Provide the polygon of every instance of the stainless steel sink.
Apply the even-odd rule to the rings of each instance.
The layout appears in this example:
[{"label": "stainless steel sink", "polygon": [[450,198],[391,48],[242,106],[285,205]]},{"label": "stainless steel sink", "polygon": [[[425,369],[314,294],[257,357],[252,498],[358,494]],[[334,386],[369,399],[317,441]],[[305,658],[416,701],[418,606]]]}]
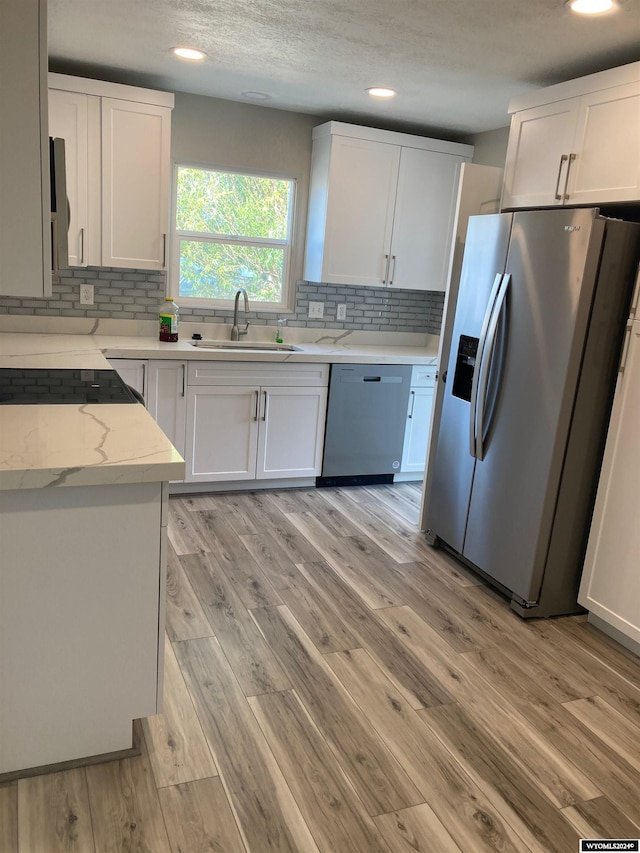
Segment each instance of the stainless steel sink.
[{"label": "stainless steel sink", "polygon": [[221,340],[193,340],[189,342],[192,346],[215,349],[223,349],[243,351],[270,351],[287,352],[300,351],[301,347],[287,344],[283,344],[272,342],[262,342],[254,341],[250,342]]}]

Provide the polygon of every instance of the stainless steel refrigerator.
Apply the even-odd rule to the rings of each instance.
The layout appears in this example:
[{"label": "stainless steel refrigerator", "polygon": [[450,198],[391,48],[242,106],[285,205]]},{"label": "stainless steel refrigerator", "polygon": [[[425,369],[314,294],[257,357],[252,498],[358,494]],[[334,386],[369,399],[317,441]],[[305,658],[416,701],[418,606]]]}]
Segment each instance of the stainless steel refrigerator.
[{"label": "stainless steel refrigerator", "polygon": [[579,611],[576,597],[606,433],[625,322],[640,245],[640,224],[604,218],[593,208],[530,211],[470,217],[448,363],[440,367],[438,390],[442,404],[423,517],[430,540],[451,550],[510,596],[512,608],[522,616],[549,616]]}]

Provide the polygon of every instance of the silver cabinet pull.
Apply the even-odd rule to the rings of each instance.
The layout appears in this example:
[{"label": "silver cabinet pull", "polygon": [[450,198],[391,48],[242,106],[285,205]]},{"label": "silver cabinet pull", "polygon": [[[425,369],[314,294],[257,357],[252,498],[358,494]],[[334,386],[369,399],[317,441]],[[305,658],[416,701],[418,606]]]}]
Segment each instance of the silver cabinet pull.
[{"label": "silver cabinet pull", "polygon": [[390,255],[385,253],[384,258],[385,260],[384,265],[384,269],[382,283],[386,284],[388,279],[388,275],[390,259]]},{"label": "silver cabinet pull", "polygon": [[265,390],[263,391],[264,395],[264,406],[262,420],[265,421],[267,420],[268,398],[268,392]]},{"label": "silver cabinet pull", "polygon": [[410,392],[411,400],[411,404],[410,411],[408,415],[408,419],[413,419],[415,400],[415,391],[411,390]]},{"label": "silver cabinet pull", "polygon": [[59,274],[59,264],[58,241],[57,237],[58,233],[58,228],[57,213],[51,213],[51,228],[52,250],[52,279],[57,282]]},{"label": "silver cabinet pull", "polygon": [[632,331],[632,323],[628,322],[626,326],[621,359],[618,371],[619,373],[623,374],[625,369],[629,349]]},{"label": "silver cabinet pull", "polygon": [[84,226],[80,230],[80,262],[79,260],[80,265],[84,265]]},{"label": "silver cabinet pull", "polygon": [[144,361],[141,366],[142,368],[142,389],[141,393],[145,399],[147,395],[146,382],[146,369],[147,365]]},{"label": "silver cabinet pull", "polygon": [[182,387],[181,396],[183,397],[185,396],[186,386],[186,365],[184,362],[182,365]]},{"label": "silver cabinet pull", "polygon": [[560,200],[563,198],[559,192],[559,187],[562,168],[564,162],[568,160],[568,155],[562,154],[560,160],[555,190],[555,200]]},{"label": "silver cabinet pull", "polygon": [[392,287],[394,276],[395,278],[396,260],[396,256],[392,254],[391,258],[393,265],[391,268],[390,275],[388,281],[388,285]]},{"label": "silver cabinet pull", "polygon": [[255,397],[255,407],[253,420],[258,422],[259,408],[259,392],[260,391],[256,390],[254,391]]},{"label": "silver cabinet pull", "polygon": [[572,163],[575,161],[577,154],[571,153],[568,157],[568,163],[566,173],[564,188],[563,196],[563,200],[569,200],[569,194],[567,193],[567,189],[569,180],[569,176]]},{"label": "silver cabinet pull", "polygon": [[167,252],[167,234],[165,233],[164,232],[162,236],[163,240],[163,252],[162,269],[166,268]]}]

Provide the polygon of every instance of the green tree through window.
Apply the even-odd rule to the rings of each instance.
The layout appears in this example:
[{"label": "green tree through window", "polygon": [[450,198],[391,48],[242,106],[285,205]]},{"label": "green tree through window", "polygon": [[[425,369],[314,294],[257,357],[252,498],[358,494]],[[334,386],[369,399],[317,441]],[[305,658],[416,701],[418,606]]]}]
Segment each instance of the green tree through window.
[{"label": "green tree through window", "polygon": [[178,166],[176,196],[176,234],[179,260],[177,273],[179,278],[178,297],[183,298],[225,300],[233,299],[238,287],[244,287],[253,302],[282,304],[284,296],[284,287],[288,266],[294,182],[290,180]]}]

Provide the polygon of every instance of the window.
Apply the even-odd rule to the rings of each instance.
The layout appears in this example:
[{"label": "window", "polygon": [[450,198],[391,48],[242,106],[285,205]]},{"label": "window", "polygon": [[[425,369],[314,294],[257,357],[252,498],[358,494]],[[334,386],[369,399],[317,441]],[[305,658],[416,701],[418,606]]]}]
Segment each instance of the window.
[{"label": "window", "polygon": [[184,304],[191,302],[227,307],[240,286],[245,289],[251,302],[263,307],[286,308],[287,288],[295,181],[287,179],[204,169],[185,166],[176,166],[176,224],[173,274],[179,286],[173,289]]}]

